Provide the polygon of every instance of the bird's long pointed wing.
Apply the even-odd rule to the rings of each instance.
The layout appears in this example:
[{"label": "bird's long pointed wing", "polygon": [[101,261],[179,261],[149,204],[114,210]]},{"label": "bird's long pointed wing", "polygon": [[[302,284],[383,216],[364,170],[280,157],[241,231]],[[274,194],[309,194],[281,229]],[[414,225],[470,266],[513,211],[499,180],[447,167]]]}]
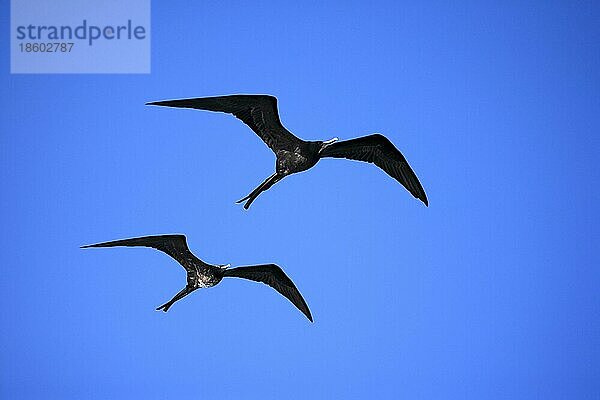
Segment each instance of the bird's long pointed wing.
[{"label": "bird's long pointed wing", "polygon": [[80,248],[107,247],[117,247],[121,246],[134,247],[147,247],[156,249],[167,254],[187,269],[188,261],[192,259],[195,260],[199,260],[190,251],[187,244],[186,237],[183,235],[157,235],[153,236],[149,236],[126,239],[112,241],[82,246]]},{"label": "bird's long pointed wing", "polygon": [[275,97],[266,95],[230,95],[228,96],[208,97],[150,102],[146,105],[153,105],[184,108],[189,108],[229,113],[241,120],[253,130],[273,151],[288,148],[302,142],[302,141],[287,130],[282,124],[279,117],[277,106],[277,100]]},{"label": "bird's long pointed wing", "polygon": [[405,187],[414,197],[419,199],[428,207],[428,201],[425,192],[417,177],[402,154],[384,135],[377,134],[367,136],[358,138],[334,143],[325,147],[320,153],[321,157],[345,158],[373,163],[382,169],[389,175],[395,179]]},{"label": "bird's long pointed wing", "polygon": [[292,281],[284,272],[280,267],[274,264],[266,264],[262,265],[239,267],[225,270],[224,276],[229,277],[235,277],[242,278],[264,283],[270,286],[284,296],[290,301],[313,323],[313,319],[311,313],[304,299]]}]

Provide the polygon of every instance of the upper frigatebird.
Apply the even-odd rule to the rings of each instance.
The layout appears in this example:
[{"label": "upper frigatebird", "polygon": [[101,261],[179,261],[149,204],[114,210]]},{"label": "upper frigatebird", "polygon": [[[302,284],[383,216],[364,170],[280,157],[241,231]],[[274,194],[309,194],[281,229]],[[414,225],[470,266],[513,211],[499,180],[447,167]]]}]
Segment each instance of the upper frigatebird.
[{"label": "upper frigatebird", "polygon": [[105,242],[96,244],[81,246],[81,248],[126,246],[131,247],[139,246],[153,248],[165,253],[177,261],[187,271],[187,285],[169,301],[155,309],[166,312],[176,302],[199,288],[208,288],[216,285],[225,277],[236,277],[264,283],[270,286],[284,296],[291,302],[312,322],[312,315],[304,299],[292,281],[283,271],[280,267],[274,264],[268,264],[230,268],[230,265],[214,265],[206,263],[195,256],[189,249],[184,235],[177,234],[175,235],[163,235],[149,236]]},{"label": "upper frigatebird", "polygon": [[253,130],[271,149],[276,155],[276,171],[248,195],[236,202],[239,203],[246,201],[243,208],[248,209],[257,196],[288,175],[306,170],[314,166],[323,157],[345,158],[373,163],[399,182],[415,197],[419,199],[427,206],[428,202],[425,192],[417,177],[400,151],[382,134],[374,134],[340,142],[337,137],[327,141],[305,141],[295,136],[282,125],[278,113],[276,97],[268,95],[229,95],[223,96],[198,98],[150,102],[146,105],[153,105],[182,108],[190,108],[229,113],[241,120]]}]

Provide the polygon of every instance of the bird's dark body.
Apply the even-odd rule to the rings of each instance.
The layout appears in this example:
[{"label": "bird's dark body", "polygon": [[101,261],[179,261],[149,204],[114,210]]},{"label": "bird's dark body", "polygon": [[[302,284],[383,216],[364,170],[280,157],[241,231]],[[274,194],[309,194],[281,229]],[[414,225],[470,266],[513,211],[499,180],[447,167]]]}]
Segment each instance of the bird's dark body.
[{"label": "bird's dark body", "polygon": [[187,286],[191,289],[208,288],[217,285],[223,278],[224,274],[222,268],[210,265],[207,265],[203,263],[191,262],[185,267],[187,274]]},{"label": "bird's dark body", "polygon": [[278,175],[286,176],[292,174],[305,171],[313,167],[320,160],[319,152],[324,142],[305,142],[297,145],[290,149],[282,149],[275,152],[276,156],[276,171]]},{"label": "bird's dark body", "polygon": [[156,309],[167,312],[174,303],[198,289],[211,287],[217,285],[225,277],[236,277],[264,283],[270,286],[289,300],[312,322],[312,316],[305,301],[294,284],[279,266],[272,264],[268,264],[231,268],[227,265],[214,265],[206,263],[190,252],[184,235],[157,235],[111,241],[85,246],[81,248],[98,247],[117,247],[121,246],[134,247],[148,247],[156,249],[165,253],[177,261],[185,270],[187,274],[187,285],[170,300]]},{"label": "bird's dark body", "polygon": [[237,202],[245,202],[244,208],[248,209],[257,196],[271,187],[286,176],[312,168],[323,157],[344,158],[373,163],[399,182],[414,196],[428,205],[427,197],[417,177],[404,157],[389,140],[382,135],[376,134],[335,143],[337,138],[326,141],[305,141],[295,136],[283,126],[279,118],[276,98],[268,95],[231,95],[223,96],[161,101],[148,103],[150,105],[197,109],[229,113],[240,119],[254,131],[276,155],[276,171],[249,194]]}]

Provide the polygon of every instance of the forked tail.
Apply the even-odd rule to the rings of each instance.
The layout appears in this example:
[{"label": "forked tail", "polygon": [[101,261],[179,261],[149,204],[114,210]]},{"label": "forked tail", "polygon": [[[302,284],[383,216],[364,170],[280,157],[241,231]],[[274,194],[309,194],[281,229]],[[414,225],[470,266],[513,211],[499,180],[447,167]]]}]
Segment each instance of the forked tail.
[{"label": "forked tail", "polygon": [[262,192],[267,190],[284,177],[275,173],[274,173],[263,182],[249,194],[243,198],[235,202],[238,204],[246,201],[243,207],[247,210],[253,202]]}]

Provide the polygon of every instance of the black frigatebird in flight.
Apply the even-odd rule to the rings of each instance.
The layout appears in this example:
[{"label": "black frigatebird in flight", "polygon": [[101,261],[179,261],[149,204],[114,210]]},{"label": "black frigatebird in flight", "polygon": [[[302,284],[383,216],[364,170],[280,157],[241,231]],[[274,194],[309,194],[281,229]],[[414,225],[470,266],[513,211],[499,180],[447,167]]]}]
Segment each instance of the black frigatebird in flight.
[{"label": "black frigatebird in flight", "polygon": [[229,113],[241,120],[259,136],[276,155],[276,172],[269,177],[244,198],[240,199],[237,203],[246,202],[243,208],[248,209],[257,196],[288,175],[306,170],[312,167],[323,157],[343,158],[373,163],[399,182],[416,198],[420,200],[427,206],[428,202],[425,192],[417,177],[400,151],[382,134],[374,134],[340,142],[337,137],[327,141],[305,141],[295,136],[282,125],[278,113],[276,97],[265,95],[230,95],[225,96],[159,101],[146,103],[152,105],[182,108],[189,108]]},{"label": "black frigatebird in flight", "polygon": [[165,253],[174,259],[183,266],[187,273],[187,285],[169,301],[155,310],[167,312],[174,303],[198,289],[211,287],[216,285],[225,277],[236,277],[261,282],[270,286],[280,293],[296,306],[311,322],[313,321],[311,313],[304,299],[292,281],[278,265],[268,264],[230,268],[230,265],[211,265],[198,258],[189,250],[185,235],[157,235],[112,241],[82,246],[80,248],[130,246],[150,247]]}]

